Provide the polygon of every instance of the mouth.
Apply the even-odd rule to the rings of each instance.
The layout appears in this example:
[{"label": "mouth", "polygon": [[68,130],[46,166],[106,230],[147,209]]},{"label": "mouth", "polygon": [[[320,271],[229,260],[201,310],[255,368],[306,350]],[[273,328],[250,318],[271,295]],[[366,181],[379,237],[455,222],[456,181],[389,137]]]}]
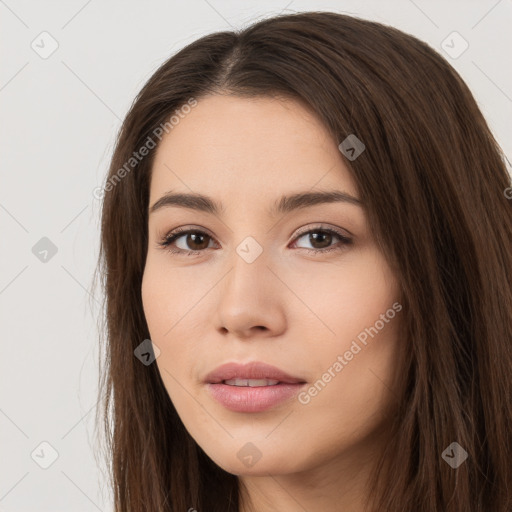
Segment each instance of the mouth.
[{"label": "mouth", "polygon": [[291,376],[285,372],[273,366],[258,362],[252,362],[247,364],[230,363],[220,366],[206,377],[205,383],[210,396],[230,411],[250,413],[262,412],[288,401],[297,394],[306,383],[304,379]]}]

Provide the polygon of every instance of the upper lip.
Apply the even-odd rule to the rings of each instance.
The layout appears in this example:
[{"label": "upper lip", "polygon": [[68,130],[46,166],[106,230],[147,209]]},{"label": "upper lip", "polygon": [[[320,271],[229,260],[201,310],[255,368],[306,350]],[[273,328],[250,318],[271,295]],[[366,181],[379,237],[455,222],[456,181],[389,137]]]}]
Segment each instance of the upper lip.
[{"label": "upper lip", "polygon": [[255,361],[244,364],[232,362],[221,365],[208,374],[205,378],[205,383],[219,383],[226,380],[235,379],[268,379],[277,380],[280,382],[293,384],[300,383],[306,383],[302,378],[291,376],[278,368],[262,362]]}]

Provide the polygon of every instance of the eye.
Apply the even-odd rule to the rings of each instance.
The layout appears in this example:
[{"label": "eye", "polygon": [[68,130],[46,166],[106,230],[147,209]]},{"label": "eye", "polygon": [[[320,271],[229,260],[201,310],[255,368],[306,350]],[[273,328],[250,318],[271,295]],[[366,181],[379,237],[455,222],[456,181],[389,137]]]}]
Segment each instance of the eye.
[{"label": "eye", "polygon": [[[342,250],[347,245],[351,244],[352,240],[339,231],[331,228],[319,227],[305,231],[299,234],[296,238],[297,241],[304,239],[313,246],[312,248],[306,247],[298,247],[313,253],[325,253],[334,250]],[[332,241],[336,239],[339,240],[338,244],[332,245]]]},{"label": "eye", "polygon": [[[164,239],[160,241],[158,245],[166,249],[170,252],[175,254],[196,255],[208,248],[209,242],[214,239],[202,230],[186,230],[182,228],[178,228],[164,237]],[[182,247],[179,246],[181,243]]]},{"label": "eye", "polygon": [[[180,254],[190,256],[198,255],[211,247],[210,243],[214,240],[208,233],[198,229],[188,229],[178,228],[165,236],[157,245],[163,248],[174,254]],[[298,249],[302,249],[315,254],[324,253],[334,250],[341,250],[346,246],[352,244],[352,240],[339,231],[331,228],[317,227],[300,233],[295,237],[293,245],[297,245],[297,241],[304,239],[313,246],[313,248],[297,246]],[[338,240],[337,244],[332,245],[332,242]]]}]

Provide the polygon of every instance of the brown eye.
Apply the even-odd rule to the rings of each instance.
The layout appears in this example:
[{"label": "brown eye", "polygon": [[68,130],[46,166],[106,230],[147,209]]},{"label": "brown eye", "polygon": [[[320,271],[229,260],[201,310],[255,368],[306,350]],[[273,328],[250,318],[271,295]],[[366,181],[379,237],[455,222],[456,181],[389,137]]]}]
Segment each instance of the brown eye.
[{"label": "brown eye", "polygon": [[183,230],[181,229],[167,235],[159,244],[161,246],[173,253],[177,253],[189,255],[196,255],[210,247],[209,243],[213,240],[211,236],[204,232],[197,230]]},{"label": "brown eye", "polygon": [[[297,247],[317,254],[325,253],[336,249],[341,250],[346,246],[351,244],[352,240],[341,233],[332,229],[324,228],[315,228],[303,233],[296,237],[296,241],[303,239],[311,246],[309,247],[302,247],[296,242]],[[332,243],[338,240],[338,243]]]}]

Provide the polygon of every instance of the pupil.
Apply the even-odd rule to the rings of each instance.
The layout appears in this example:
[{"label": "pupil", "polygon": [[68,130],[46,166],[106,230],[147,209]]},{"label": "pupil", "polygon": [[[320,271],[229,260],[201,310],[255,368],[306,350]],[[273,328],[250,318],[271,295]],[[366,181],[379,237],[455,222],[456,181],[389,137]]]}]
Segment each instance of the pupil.
[{"label": "pupil", "polygon": [[[310,234],[310,241],[315,248],[321,248],[328,247],[330,244],[332,240],[332,235],[329,233],[314,233]],[[320,247],[316,247],[315,244],[316,242],[317,244],[319,239],[323,239],[324,244]]]}]

